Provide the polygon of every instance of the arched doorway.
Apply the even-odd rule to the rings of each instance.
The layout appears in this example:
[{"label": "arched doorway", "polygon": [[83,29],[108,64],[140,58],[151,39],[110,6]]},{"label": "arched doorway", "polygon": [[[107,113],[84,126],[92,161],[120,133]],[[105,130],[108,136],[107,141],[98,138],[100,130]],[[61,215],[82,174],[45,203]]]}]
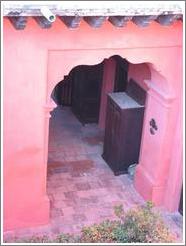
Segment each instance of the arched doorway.
[{"label": "arched doorway", "polygon": [[[182,94],[183,90],[182,71],[182,23],[178,22],[169,27],[158,26],[156,22],[151,23],[148,28],[140,28],[130,22],[122,29],[114,28],[107,22],[103,27],[96,30],[91,29],[84,21],[79,29],[73,31],[61,27],[61,20],[56,21],[54,28],[46,30],[40,30],[31,17],[28,28],[21,32],[22,40],[19,32],[13,30],[9,22],[5,20],[6,31],[5,36],[6,51],[5,56],[5,89],[6,113],[4,118],[6,135],[5,139],[4,186],[5,226],[5,230],[21,227],[32,226],[48,222],[49,204],[46,194],[46,178],[48,143],[48,132],[49,112],[53,106],[50,97],[53,88],[73,67],[82,64],[90,65],[99,63],[104,59],[116,54],[127,59],[131,64],[148,63],[152,68],[166,79],[162,80],[157,76],[151,76],[148,93],[149,98],[145,117],[144,132],[148,132],[143,138],[142,151],[143,155],[139,165],[146,166],[139,171],[138,179],[143,181],[144,187],[150,187],[147,194],[155,201],[160,190],[164,192],[166,190],[163,204],[171,211],[176,211],[182,182],[182,130]],[[155,119],[158,129],[155,135],[150,136],[150,120]],[[164,174],[165,181],[158,184],[158,178],[161,173],[161,168],[155,168],[162,166],[169,172]],[[150,173],[152,170],[148,165],[154,166],[156,172],[156,177]],[[164,116],[162,122],[156,119],[160,114]],[[143,193],[143,186],[136,185],[138,190]],[[11,84],[15,77],[16,81],[14,88]],[[162,149],[156,148],[157,143],[161,145]],[[19,203],[13,203],[14,199],[19,199]],[[28,51],[29,55],[25,56],[24,50]],[[14,37],[16,42],[9,44]],[[24,63],[24,70],[19,66]],[[167,150],[166,137],[169,141]],[[148,147],[144,142],[151,143]],[[12,68],[15,73],[9,73]],[[12,54],[11,61],[8,54]],[[19,59],[19,63],[12,62]],[[166,189],[161,189],[166,184]],[[13,121],[11,115],[15,116]],[[22,182],[17,182],[18,178]]]},{"label": "arched doorway", "polygon": [[[83,64],[95,64],[100,62],[103,58],[119,54],[124,57],[133,64],[146,63],[150,70],[151,74],[151,79],[143,80],[144,83],[148,89],[147,102],[146,110],[143,129],[142,143],[140,155],[139,167],[137,170],[135,180],[135,187],[144,198],[148,200],[152,200],[156,205],[162,205],[169,208],[171,198],[169,198],[169,206],[165,198],[165,194],[167,193],[167,180],[170,178],[168,174],[165,178],[165,173],[169,172],[169,162],[171,158],[171,147],[172,149],[171,141],[174,137],[172,131],[172,127],[176,124],[174,116],[177,102],[174,101],[175,96],[175,92],[174,88],[171,84],[167,69],[169,68],[169,64],[161,66],[161,61],[155,59],[159,54],[153,55],[154,51],[144,52],[143,57],[141,54],[142,50],[134,49],[128,50],[103,50],[71,51],[68,52],[56,51],[49,52],[49,56],[47,96],[47,107],[49,111],[53,104],[50,98],[51,92],[59,78],[64,76],[74,65]],[[158,130],[152,135],[150,132],[150,127],[149,123],[153,118],[156,121]],[[172,200],[170,210],[174,210],[178,208],[179,201],[176,202]],[[176,185],[176,193],[179,194],[181,189],[181,180],[180,185]],[[57,69],[59,66],[55,61],[61,61],[60,65],[61,70]],[[166,152],[166,156],[162,151],[163,148]],[[177,182],[175,177],[173,183]],[[164,117],[160,119],[160,115]],[[171,120],[171,125],[168,124]],[[48,133],[48,126],[46,129]],[[167,140],[169,144],[167,146]],[[161,146],[158,148],[155,146]]]},{"label": "arched doorway", "polygon": [[[69,148],[71,148],[71,154],[68,155],[68,151],[66,151],[66,161],[67,159],[66,165],[64,161],[63,162],[62,167],[60,172],[61,161],[61,157],[64,160],[62,154],[60,154],[57,158],[59,157],[59,159],[55,161],[50,159],[50,162],[54,161],[56,165],[56,169],[58,173],[66,171],[65,172],[67,176],[70,181],[70,183],[68,183],[66,179],[61,178],[64,182],[60,184],[63,186],[61,191],[58,193],[57,198],[55,196],[54,200],[57,199],[58,204],[58,208],[53,211],[53,214],[55,214],[55,216],[60,216],[62,212],[63,213],[63,218],[64,220],[64,215],[69,208],[68,208],[67,204],[72,208],[72,204],[76,202],[76,206],[78,204],[76,199],[78,199],[76,195],[76,191],[80,193],[83,192],[88,194],[87,190],[91,190],[91,188],[87,182],[78,183],[79,191],[75,190],[72,188],[73,184],[73,178],[68,174],[67,170],[74,172],[73,169],[74,169],[74,165],[79,166],[81,166],[81,163],[84,163],[84,168],[86,168],[80,171],[82,171],[86,174],[87,169],[92,168],[90,160],[91,159],[87,160],[87,156],[85,159],[85,154],[80,156],[76,155],[75,157],[72,149],[76,148],[76,151],[80,151],[81,152],[77,147],[80,144],[82,147],[82,143],[78,143],[76,140],[76,147],[74,146],[73,145],[73,141],[69,141],[70,137],[66,136],[65,135],[65,131],[71,132],[70,135],[74,130],[74,126],[75,128],[77,133],[83,132],[82,130],[82,126],[81,124],[73,125],[73,118],[71,114],[69,114],[69,111],[63,111],[63,116],[61,118],[61,126],[63,121],[66,116],[70,118],[71,120],[70,122],[66,121],[64,125],[58,133],[57,138],[59,137],[61,133],[59,132],[64,132],[64,136],[62,133],[61,137],[64,141],[60,147],[65,148],[65,144],[69,145]],[[159,83],[161,78],[163,83],[166,83],[166,80],[155,71],[152,73],[153,69],[150,70],[150,65],[146,63],[139,64],[135,64],[129,63],[127,73],[127,79],[132,79],[136,80],[141,87],[147,91],[148,91],[149,87],[149,85],[148,81],[150,81],[153,74],[154,78],[155,76],[159,76]],[[112,89],[111,88],[111,83],[109,89],[108,82],[108,77],[112,78],[117,78],[115,71],[116,66],[114,65],[113,58],[115,56],[112,56],[112,59],[107,59],[105,63],[106,68],[105,75],[102,77],[106,80],[102,82],[105,82],[105,87],[102,89],[106,89],[108,90],[103,92],[105,93],[100,93],[103,95],[107,93],[108,93],[110,89],[111,91],[113,90],[118,86],[114,86],[113,82],[112,84]],[[139,168],[137,168],[137,172],[135,182],[136,189],[141,188],[141,184],[143,187],[145,181],[139,182],[142,176],[139,179],[138,176],[142,174],[140,172],[141,167],[139,165]],[[154,173],[154,169],[152,168],[155,166],[151,166],[151,170],[147,164],[147,167],[145,161],[142,166],[142,169],[144,165],[145,166],[146,170],[152,172],[150,173]],[[142,149],[140,154],[140,158],[149,154],[147,151],[143,152],[144,150]],[[105,106],[102,106],[102,112],[98,115],[103,118]],[[149,199],[150,195],[146,189],[145,193],[146,199]],[[103,132],[99,131],[96,132],[97,135],[94,139],[99,136],[100,137]],[[82,172],[79,173],[78,174],[77,169],[75,174],[76,178],[76,181],[78,175],[82,176]],[[80,213],[79,216],[80,218],[87,217],[84,214]],[[103,120],[100,125],[104,130],[104,120]],[[95,154],[100,157],[101,157],[101,152],[97,153],[93,153]],[[158,203],[160,198],[159,196],[157,200],[153,200],[159,205]],[[74,134],[73,136],[73,140],[75,140],[77,136]],[[95,196],[92,201],[94,203],[96,200]],[[150,137],[156,134],[156,130],[155,129],[155,134],[151,134]],[[63,177],[64,174],[61,174],[58,176]],[[147,188],[151,189],[150,184]],[[98,188],[102,191],[103,191],[101,187]],[[85,197],[84,201],[89,198]],[[79,208],[83,210],[83,209],[80,205]],[[149,97],[147,103],[148,106],[149,101]],[[90,131],[94,131],[91,127]],[[90,136],[86,136],[86,137],[90,139]],[[98,151],[102,151],[101,147]],[[114,182],[110,175],[110,179]],[[59,187],[59,183],[55,185]],[[60,193],[62,198],[60,201]],[[89,209],[93,209],[90,205]],[[143,135],[143,142],[144,140],[144,133]],[[63,219],[63,226],[65,222]],[[109,72],[110,77],[108,75],[108,70]],[[111,72],[114,67],[113,71],[113,75],[112,72]],[[147,125],[147,128],[149,128],[149,125]],[[148,139],[149,135],[148,133],[147,137]],[[160,165],[159,168],[163,168]],[[90,183],[94,183],[91,180]],[[117,193],[117,190],[115,190],[115,193]],[[63,152],[62,148],[60,151]],[[99,193],[98,189],[96,192]],[[150,159],[148,159],[152,161],[154,160]],[[101,99],[104,100],[104,97]],[[52,111],[53,117],[54,115]],[[50,168],[51,174],[52,172]],[[97,180],[97,184],[99,183]],[[81,189],[85,189],[84,191]],[[95,193],[95,189],[93,189],[94,191]],[[64,214],[62,211],[64,210]],[[74,69],[70,70],[73,71]],[[81,158],[78,160],[76,159]],[[64,83],[64,81],[61,82]],[[122,87],[125,88],[125,86]],[[102,105],[104,105],[103,102]],[[88,154],[90,154],[89,151]],[[106,101],[105,104],[106,106]],[[101,102],[100,105],[101,107]],[[59,113],[60,109],[58,112]],[[100,158],[99,161],[100,163]],[[93,172],[91,175],[92,176]],[[144,186],[143,189],[144,191]],[[113,192],[114,194],[114,189]],[[72,199],[69,198],[71,197]]]}]

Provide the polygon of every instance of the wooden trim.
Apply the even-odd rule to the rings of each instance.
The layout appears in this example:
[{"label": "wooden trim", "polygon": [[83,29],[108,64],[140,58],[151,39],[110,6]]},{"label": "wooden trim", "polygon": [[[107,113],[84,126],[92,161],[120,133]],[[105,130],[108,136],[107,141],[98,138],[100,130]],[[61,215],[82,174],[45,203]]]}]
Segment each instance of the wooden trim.
[{"label": "wooden trim", "polygon": [[108,20],[115,26],[118,27],[122,27],[126,26],[127,22],[131,20],[132,18],[132,16],[110,16]]},{"label": "wooden trim", "polygon": [[160,16],[155,20],[158,22],[158,23],[164,26],[168,26],[172,24],[177,20],[183,20],[183,19],[182,15],[162,15]]},{"label": "wooden trim", "polygon": [[20,16],[16,17],[8,17],[9,20],[13,26],[16,30],[22,30],[26,27],[27,21],[27,17],[23,16]]},{"label": "wooden trim", "polygon": [[150,15],[148,16],[134,16],[132,19],[133,23],[134,23],[140,27],[145,27],[149,26],[150,23],[158,17],[155,15]]},{"label": "wooden trim", "polygon": [[[119,28],[124,27],[126,26],[127,22],[131,21],[140,27],[146,27],[153,21],[155,21],[164,26],[168,26],[172,24],[176,21],[183,21],[183,16],[179,14],[177,15],[162,15],[158,16],[154,15],[144,16],[83,16],[57,16],[69,29],[73,29],[79,27],[82,20],[82,19],[89,24],[92,28],[97,28],[101,27],[104,22],[108,19],[109,22],[113,25]],[[9,16],[8,18],[16,30],[22,30],[26,27],[27,21],[27,16]],[[43,28],[51,28],[52,26],[52,22],[48,21],[44,16],[32,16],[40,27]]]},{"label": "wooden trim", "polygon": [[86,16],[88,17],[84,17],[84,20],[92,27],[97,28],[101,27],[101,26],[103,23],[107,18],[108,17],[102,16]]},{"label": "wooden trim", "polygon": [[46,29],[51,28],[52,24],[52,23],[47,20],[44,16],[38,16],[34,17],[34,18],[37,23],[41,28]]},{"label": "wooden trim", "polygon": [[82,19],[82,17],[78,16],[59,16],[59,19],[69,28],[75,28],[79,27],[80,23]]}]

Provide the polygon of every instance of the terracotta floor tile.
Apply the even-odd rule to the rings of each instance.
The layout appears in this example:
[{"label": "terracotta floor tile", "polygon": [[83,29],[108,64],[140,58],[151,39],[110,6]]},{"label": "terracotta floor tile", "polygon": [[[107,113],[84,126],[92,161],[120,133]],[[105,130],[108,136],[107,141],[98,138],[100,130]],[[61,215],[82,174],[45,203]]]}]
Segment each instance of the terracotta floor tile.
[{"label": "terracotta floor tile", "polygon": [[[69,108],[61,107],[57,107],[52,113],[50,120],[49,142],[48,155],[48,163],[47,192],[49,196],[51,206],[50,209],[50,224],[46,226],[33,228],[32,232],[42,231],[48,234],[54,234],[62,232],[67,233],[79,232],[84,225],[89,225],[107,219],[113,220],[116,219],[113,209],[115,205],[123,204],[124,210],[127,210],[137,204],[141,204],[145,202],[135,190],[133,184],[133,180],[126,175],[115,176],[102,157],[103,139],[104,131],[100,130],[96,124],[88,124],[84,126],[78,121]],[[175,223],[169,215],[169,219],[174,225],[174,230],[178,234],[182,231],[178,229],[178,218]],[[19,233],[24,234],[24,230],[20,230]]]},{"label": "terracotta floor tile", "polygon": [[91,188],[90,184],[88,182],[84,183],[86,182],[82,183],[76,183],[75,185],[78,191],[85,190],[90,190]]}]

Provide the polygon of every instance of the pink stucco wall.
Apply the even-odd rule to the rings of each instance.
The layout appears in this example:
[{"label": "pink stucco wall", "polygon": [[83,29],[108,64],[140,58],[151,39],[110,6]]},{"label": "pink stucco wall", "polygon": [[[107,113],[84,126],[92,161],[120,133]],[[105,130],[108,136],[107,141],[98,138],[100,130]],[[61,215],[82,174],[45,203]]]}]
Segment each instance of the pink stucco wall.
[{"label": "pink stucco wall", "polygon": [[148,88],[145,82],[143,81],[147,80],[150,80],[151,78],[151,74],[150,69],[147,64],[143,63],[145,64],[135,64],[129,63],[128,76],[128,80],[132,79],[131,78],[135,80],[144,90],[147,90]]},{"label": "pink stucco wall", "polygon": [[112,58],[108,59],[105,59],[104,62],[104,66],[102,82],[101,102],[100,105],[99,123],[99,127],[102,129],[106,128],[105,127],[106,110],[107,100],[107,94],[114,91],[115,74],[116,66],[116,61]]},{"label": "pink stucco wall", "polygon": [[[94,29],[83,22],[78,30],[69,30],[58,18],[51,29],[41,29],[31,17],[26,28],[20,31],[15,30],[7,19],[4,20],[4,72],[3,87],[4,99],[3,112],[4,116],[3,120],[4,126],[3,133],[4,149],[3,164],[4,186],[4,230],[46,224],[49,220],[49,203],[46,193],[46,180],[49,112],[54,106],[50,98],[52,90],[57,83],[75,66],[83,64],[91,65],[96,64],[113,55],[119,55],[134,64],[147,63],[152,75],[149,80],[145,82],[148,88],[148,95],[144,123],[140,159],[135,179],[135,188],[147,199],[151,199],[157,204],[164,205],[170,210],[176,210],[179,202],[173,198],[171,194],[179,194],[182,181],[181,168],[182,168],[181,151],[174,148],[180,144],[182,132],[180,128],[182,117],[182,55],[182,22],[177,22],[169,27],[164,27],[154,22],[148,28],[140,28],[131,22],[125,28],[119,29],[114,27],[107,21],[100,29]],[[149,134],[149,122],[151,118],[155,118],[159,129],[154,136]],[[172,184],[175,189],[169,196]]]}]

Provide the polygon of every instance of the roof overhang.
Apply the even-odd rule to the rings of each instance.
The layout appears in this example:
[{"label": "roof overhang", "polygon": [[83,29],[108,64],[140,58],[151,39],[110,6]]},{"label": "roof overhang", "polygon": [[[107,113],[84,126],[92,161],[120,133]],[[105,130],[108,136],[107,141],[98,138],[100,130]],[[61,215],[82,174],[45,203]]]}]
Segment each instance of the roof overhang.
[{"label": "roof overhang", "polygon": [[3,16],[38,16],[42,15],[40,10],[43,6],[47,6],[55,15],[64,16],[99,16],[97,15],[106,16],[121,16],[126,15],[124,16],[153,15],[180,14],[183,14],[184,5],[184,1],[2,1],[3,5]]},{"label": "roof overhang", "polygon": [[33,17],[41,28],[50,28],[57,17],[70,29],[78,27],[82,20],[86,21],[91,27],[99,28],[105,20],[110,21],[115,27],[124,27],[128,21],[131,21],[140,27],[146,27],[153,21],[157,22],[161,25],[170,25],[179,20],[183,21],[183,17],[185,2],[183,1],[14,1],[2,1],[3,5],[3,15],[8,18],[15,28],[18,30],[24,29],[27,22],[27,17]]}]

